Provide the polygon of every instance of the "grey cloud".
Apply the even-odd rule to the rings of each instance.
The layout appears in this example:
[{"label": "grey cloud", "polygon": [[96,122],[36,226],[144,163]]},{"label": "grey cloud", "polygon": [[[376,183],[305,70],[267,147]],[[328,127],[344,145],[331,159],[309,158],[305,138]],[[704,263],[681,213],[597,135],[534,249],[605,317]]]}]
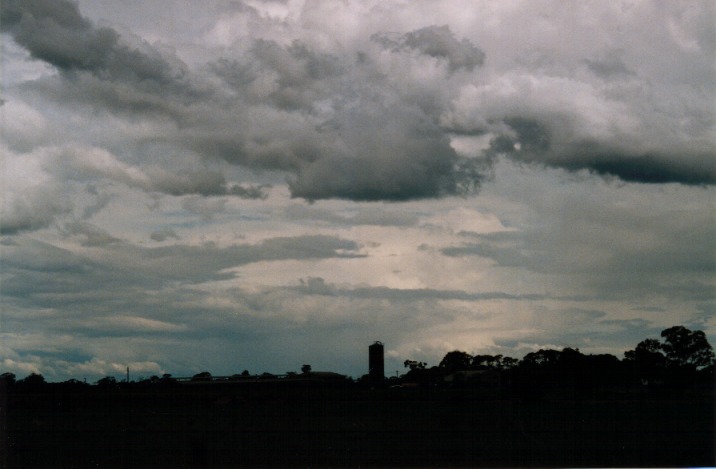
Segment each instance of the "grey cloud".
[{"label": "grey cloud", "polygon": [[[603,241],[595,237],[590,240],[590,234],[584,231],[589,227],[600,232],[597,222],[586,224],[575,223],[575,227],[568,234],[552,228],[537,229],[531,232],[507,232],[478,235],[480,241],[441,249],[444,255],[453,257],[478,256],[495,260],[502,267],[525,267],[537,272],[549,273],[568,272],[603,276],[605,290],[609,290],[608,286],[628,278],[625,288],[644,286],[661,277],[662,272],[697,274],[716,271],[716,260],[702,254],[714,230],[689,224],[689,229],[678,229],[671,232],[664,229],[648,234],[660,241],[656,244],[634,249],[631,239],[645,236],[646,229],[633,231],[623,241],[623,245],[616,244],[611,247],[608,257],[602,257],[596,262],[589,261],[598,253],[607,251]],[[579,249],[583,250],[584,260],[575,255]],[[671,286],[675,288],[679,285],[675,279]],[[613,289],[614,294],[622,289]]]},{"label": "grey cloud", "polygon": [[[204,158],[218,157],[236,165],[288,171],[292,196],[310,199],[340,198],[354,200],[404,200],[441,197],[474,189],[482,175],[455,154],[445,133],[437,123],[436,109],[423,107],[421,99],[436,105],[436,99],[423,96],[402,96],[390,77],[383,77],[371,61],[358,61],[322,53],[298,41],[286,46],[267,40],[255,40],[246,53],[237,59],[223,59],[209,65],[206,69],[223,80],[228,88],[216,87],[216,81],[199,72],[190,72],[183,63],[142,42],[132,46],[113,29],[96,27],[81,16],[75,3],[45,1],[5,3],[8,30],[15,40],[34,56],[73,76],[46,77],[27,86],[72,107],[83,102],[122,115],[155,119],[167,116],[181,127],[182,132],[158,134],[155,140],[187,149]],[[129,181],[169,194],[235,195],[250,198],[263,198],[261,187],[228,186],[220,174],[203,171],[174,174],[147,169],[148,181]],[[448,61],[452,70],[473,68],[482,62],[482,53],[467,41],[457,41],[447,27],[422,29],[404,36],[404,47]]]},{"label": "grey cloud", "polygon": [[66,180],[83,182],[89,181],[88,190],[98,196],[97,206],[88,209],[90,216],[109,202],[107,194],[99,195],[96,188],[91,182],[99,178],[104,178],[149,192],[157,192],[177,196],[192,194],[204,196],[231,196],[246,199],[263,199],[267,197],[266,190],[270,185],[233,184],[228,182],[222,172],[203,167],[187,169],[181,168],[178,164],[171,168],[157,165],[131,165],[123,162],[114,155],[102,149],[70,146],[65,148],[54,148],[47,152],[49,154],[43,165],[45,170]]},{"label": "grey cloud", "polygon": [[363,257],[359,252],[360,246],[353,241],[329,236],[310,236],[270,238],[257,244],[241,244],[224,247],[220,247],[210,244],[200,246],[176,245],[150,248],[140,248],[133,246],[123,246],[115,248],[123,258],[117,266],[127,263],[127,269],[136,269],[153,283],[177,280],[200,283],[212,280],[233,278],[234,274],[224,270],[231,268],[263,261],[344,258]]},{"label": "grey cloud", "polygon": [[704,276],[716,271],[716,260],[708,253],[716,234],[713,214],[703,210],[709,196],[707,190],[675,187],[667,194],[651,194],[650,209],[644,211],[641,197],[626,198],[606,183],[600,183],[606,185],[602,189],[577,193],[571,190],[541,198],[533,194],[530,210],[534,219],[529,228],[483,234],[465,234],[465,243],[441,249],[444,255],[454,257],[477,256],[495,261],[497,267],[523,269],[541,274],[558,291],[566,288],[576,292],[606,298],[651,301],[655,291],[671,299],[707,300],[709,293]]},{"label": "grey cloud", "polygon": [[565,141],[550,128],[550,123],[538,119],[521,117],[511,117],[503,120],[511,132],[497,136],[490,143],[490,147],[485,153],[491,158],[502,154],[516,161],[555,167],[571,171],[588,170],[601,175],[616,177],[626,182],[647,183],[680,183],[688,185],[712,185],[716,183],[716,159],[712,153],[704,152],[693,152],[677,156],[664,153],[629,153],[617,146],[618,142],[610,144],[586,140]]},{"label": "grey cloud", "polygon": [[140,247],[118,240],[102,230],[85,223],[79,222],[66,226],[67,234],[80,236],[87,247],[104,246],[104,257],[101,262],[46,243],[24,239],[3,246],[3,271],[8,275],[0,286],[4,301],[9,305],[18,302],[31,304],[36,307],[62,308],[68,305],[84,304],[96,311],[116,311],[136,301],[151,301],[151,290],[158,291],[174,282],[181,282],[187,285],[234,277],[227,269],[257,262],[266,261],[362,257],[359,245],[353,241],[329,236],[304,236],[271,238],[256,244],[243,244],[221,247],[210,244],[201,246],[176,245],[150,248]]},{"label": "grey cloud", "polygon": [[[577,308],[567,308],[563,309],[539,311],[535,313],[529,325],[535,328],[536,332],[527,339],[508,340],[500,339],[496,340],[496,344],[509,350],[513,353],[527,353],[543,347],[552,348],[572,347],[592,349],[599,343],[597,353],[607,352],[618,355],[622,359],[621,353],[635,346],[640,341],[648,337],[658,336],[660,328],[649,321],[641,319],[606,319],[604,312],[597,310],[585,310]],[[545,345],[532,348],[526,347],[528,341],[535,341]]]},{"label": "grey cloud", "polygon": [[150,234],[150,238],[155,241],[159,242],[163,242],[169,238],[173,238],[179,240],[180,238],[173,229],[165,227],[161,229],[154,231]]},{"label": "grey cloud", "polygon": [[259,185],[245,185],[235,184],[227,188],[227,194],[230,195],[235,196],[246,199],[266,199],[268,195],[265,190],[271,187],[271,186],[267,184]]},{"label": "grey cloud", "polygon": [[220,171],[200,170],[176,172],[171,172],[155,167],[143,170],[149,179],[146,190],[155,191],[177,196],[191,194],[197,194],[203,196],[231,196],[246,199],[264,199],[268,196],[266,190],[270,185],[263,184],[259,185],[239,184],[234,184],[227,182],[224,175]]},{"label": "grey cloud", "polygon": [[612,56],[599,60],[595,60],[585,59],[584,62],[590,70],[596,75],[607,80],[617,78],[633,76],[635,73],[626,66],[618,56]]},{"label": "grey cloud", "polygon": [[[629,45],[584,59],[582,54],[561,69],[559,53],[550,76],[532,62],[473,76],[465,74],[485,65],[485,53],[469,39],[456,36],[449,26],[429,26],[402,34],[376,33],[362,51],[354,44],[321,48],[316,41],[296,39],[288,43],[252,36],[201,67],[191,68],[171,52],[107,27],[99,27],[82,16],[76,4],[63,0],[3,1],[3,29],[33,57],[57,68],[60,76],[46,76],[20,86],[18,92],[50,98],[86,119],[89,106],[94,117],[108,111],[113,119],[142,120],[159,126],[150,136],[130,136],[128,161],[157,147],[196,159],[286,173],[291,196],[314,200],[335,198],[362,201],[403,201],[474,193],[492,174],[492,163],[502,155],[518,162],[600,174],[632,182],[707,185],[716,184],[716,160],[710,138],[714,114],[702,103],[714,94],[708,83],[697,89],[649,82],[648,70],[637,67]],[[228,195],[258,199],[266,197],[262,186],[245,186],[226,181],[220,172],[207,170],[179,171],[159,169],[146,164],[146,180],[123,179],[136,187],[171,194]],[[455,132],[495,137],[481,158],[464,158],[450,146],[450,135]],[[432,57],[442,66],[423,77],[424,63],[415,57]],[[680,54],[679,59],[702,75],[711,70]],[[481,97],[472,104],[462,101],[461,93],[474,88]],[[395,65],[385,65],[385,50],[400,56]],[[468,108],[468,117],[452,112],[463,104]],[[595,120],[605,128],[592,129]]]},{"label": "grey cloud", "polygon": [[[3,245],[3,280],[0,289],[3,299],[3,351],[25,360],[39,350],[53,351],[57,356],[47,356],[41,367],[43,375],[51,375],[59,357],[69,361],[80,351],[82,356],[108,356],[114,361],[121,360],[120,355],[129,353],[135,361],[147,356],[155,357],[173,373],[183,373],[188,365],[197,366],[196,356],[222,356],[224,353],[211,353],[201,345],[209,334],[221,350],[234,350],[239,355],[255,357],[255,350],[286,340],[294,333],[286,329],[298,299],[295,294],[281,299],[280,292],[237,293],[230,306],[215,302],[214,294],[196,286],[215,279],[230,278],[234,276],[221,270],[236,266],[268,260],[355,257],[359,246],[355,242],[327,236],[304,236],[268,239],[260,243],[239,245],[223,248],[212,245],[144,248],[122,242],[105,245],[101,260],[23,237],[15,240],[5,239]],[[291,366],[286,356],[280,353],[274,360],[253,362],[253,367]],[[210,364],[213,372],[227,365],[220,360]],[[33,322],[32,337],[26,337],[28,319]],[[76,232],[87,231],[87,225],[74,227]],[[192,349],[191,354],[184,356],[178,349]],[[298,340],[290,349],[298,351]],[[271,307],[280,306],[280,315]],[[123,347],[115,347],[120,339]]]},{"label": "grey cloud", "polygon": [[[489,292],[472,293],[458,290],[440,290],[427,288],[417,289],[397,289],[386,287],[356,287],[348,288],[326,283],[323,278],[311,277],[300,280],[300,285],[294,288],[299,292],[307,294],[327,296],[344,296],[352,298],[379,299],[397,301],[448,300],[475,301],[505,300],[522,301],[535,301],[558,298],[549,295],[537,294],[515,294],[497,291]],[[559,297],[559,299],[585,299],[578,297]]]},{"label": "grey cloud", "polygon": [[193,214],[200,215],[204,221],[209,221],[217,214],[224,212],[226,203],[226,199],[208,199],[197,196],[189,197],[183,200],[182,204],[182,208]]},{"label": "grey cloud", "polygon": [[96,199],[96,203],[86,206],[83,211],[82,218],[83,220],[87,220],[91,218],[96,214],[103,210],[112,200],[115,197],[111,194],[100,192],[94,184],[89,184],[86,189],[87,193],[92,194]]},{"label": "grey cloud", "polygon": [[48,0],[10,0],[2,3],[3,29],[13,35],[16,42],[27,49],[34,58],[42,60],[62,71],[87,71],[102,79],[116,79],[133,81],[138,87],[147,85],[159,92],[158,86],[165,87],[181,80],[184,70],[173,70],[171,65],[160,55],[147,46],[142,50],[123,43],[115,30],[108,28],[97,28],[89,21],[82,17],[76,4],[65,0],[56,1]]},{"label": "grey cloud", "polygon": [[403,200],[438,197],[456,193],[463,179],[472,175],[456,170],[460,159],[450,145],[446,134],[419,109],[403,106],[396,108],[379,106],[344,114],[334,119],[330,138],[340,138],[341,146],[335,149],[335,153],[301,165],[296,176],[288,181],[293,196],[309,199],[339,198],[355,200]]},{"label": "grey cloud", "polygon": [[333,80],[338,79],[345,72],[344,67],[338,58],[327,54],[322,54],[312,50],[305,44],[295,41],[287,47],[283,47],[273,41],[259,39],[255,41],[249,53],[251,68],[247,71],[245,66],[234,64],[232,68],[217,69],[218,73],[228,79],[233,86],[250,84],[258,78],[270,75],[275,81],[275,88],[271,90],[267,96],[256,96],[274,103],[278,108],[290,110],[305,109],[314,109],[316,102],[325,96],[325,86]]},{"label": "grey cloud", "polygon": [[[331,16],[332,2],[288,2],[302,7],[280,20],[237,3],[137,2],[128,14],[118,2],[76,4],[67,1],[7,0],[0,11],[8,78],[5,113],[17,119],[8,138],[12,171],[0,221],[2,252],[2,326],[0,354],[51,376],[110,372],[117,362],[141,363],[148,355],[170,373],[281,371],[302,365],[362,374],[366,344],[380,338],[391,350],[386,369],[402,369],[402,358],[421,358],[434,365],[449,347],[512,343],[521,352],[542,344],[605,347],[618,351],[660,331],[662,322],[713,325],[713,189],[660,183],[713,184],[713,29],[702,3],[634,4],[632,15],[606,1],[542,16],[553,3],[524,2],[516,10],[485,6],[477,20],[462,15],[450,1],[435,3],[428,18],[419,3],[389,2],[372,9],[357,2]],[[415,204],[323,202],[295,204],[284,211],[283,186],[264,204],[246,203],[232,222],[228,196],[261,200],[269,191],[252,179],[279,184],[288,176],[294,197],[396,201],[462,194],[490,176],[492,164],[501,180],[486,184],[486,197],[462,201],[498,215],[506,232],[457,234],[460,229],[479,229],[480,223],[437,223],[458,200]],[[420,255],[356,260],[365,251],[356,241],[333,236],[298,236],[232,244],[189,244],[202,235],[226,242],[239,230],[252,239],[299,226],[310,232],[348,232],[389,250],[392,242],[424,243]],[[306,277],[300,285],[263,287],[257,284],[286,263],[289,271],[304,263]],[[374,265],[376,287],[339,284],[316,277],[334,265],[341,280]],[[165,199],[145,226],[143,203],[162,194],[183,196]],[[441,288],[451,277],[485,279],[468,290]],[[26,236],[24,232],[54,225],[65,238],[48,245],[56,230]],[[50,145],[82,150],[48,157]],[[177,21],[169,29],[158,12],[170,10]],[[427,287],[402,289],[380,286],[392,281]],[[406,33],[369,35],[396,28]],[[621,184],[616,178],[652,185]],[[140,31],[150,44],[127,30]]]},{"label": "grey cloud", "polygon": [[346,215],[326,209],[319,208],[314,205],[300,204],[291,204],[284,210],[289,219],[310,222],[321,221],[333,224],[350,226],[359,225],[390,226],[416,226],[419,221],[419,217],[413,214],[403,211],[391,210],[386,207],[369,207],[361,209],[354,214]]},{"label": "grey cloud", "polygon": [[[198,147],[217,149],[229,161],[245,164],[290,170],[289,185],[293,196],[311,200],[333,198],[356,200],[405,200],[444,196],[475,188],[482,174],[478,174],[456,155],[434,115],[420,103],[420,96],[401,97],[388,79],[377,73],[370,62],[353,62],[312,51],[304,44],[296,42],[286,48],[271,41],[258,40],[249,53],[254,61],[218,61],[212,69],[251,102],[271,103],[278,109],[289,111],[301,109],[304,113],[300,119],[274,112],[260,111],[271,127],[284,129],[269,135],[262,129],[245,128],[247,135],[217,135]],[[259,77],[263,77],[260,88],[252,88]]]},{"label": "grey cloud", "polygon": [[457,40],[447,24],[442,26],[431,26],[409,32],[399,36],[382,34],[373,34],[372,39],[387,49],[397,52],[404,50],[414,50],[428,56],[446,60],[451,71],[453,72],[461,68],[470,71],[482,65],[485,59],[485,54],[467,39]]},{"label": "grey cloud", "polygon": [[2,216],[0,220],[0,235],[10,235],[28,231],[33,231],[51,226],[56,219],[72,211],[72,204],[65,194],[56,186],[22,188],[11,194],[5,194],[3,198],[2,211]]},{"label": "grey cloud", "polygon": [[172,195],[192,194],[211,195],[213,196],[226,194],[226,182],[223,174],[218,171],[203,170],[180,172],[170,172],[158,167],[149,168],[145,171],[151,180],[149,188]]},{"label": "grey cloud", "polygon": [[113,236],[108,232],[92,224],[81,221],[72,221],[65,224],[61,230],[61,233],[68,236],[76,236],[81,238],[80,245],[88,247],[101,247],[117,243],[121,241],[120,239]]},{"label": "grey cloud", "polygon": [[252,104],[264,104],[269,103],[280,109],[289,110],[313,110],[316,101],[324,97],[326,86],[331,86],[331,81],[343,72],[340,60],[329,55],[317,53],[301,42],[295,41],[290,45],[285,47],[272,40],[257,39],[248,52],[241,60],[223,58],[209,65],[210,70],[225,81],[229,86]]},{"label": "grey cloud", "polygon": [[170,89],[157,86],[152,89],[143,88],[130,81],[102,78],[86,73],[76,73],[69,77],[65,75],[45,77],[21,85],[20,89],[28,94],[38,94],[63,105],[69,110],[87,112],[87,108],[93,111],[108,112],[117,116],[129,119],[156,119],[161,120],[169,118],[180,125],[186,125],[189,118],[187,105],[195,99],[176,96]]},{"label": "grey cloud", "polygon": [[[716,184],[716,154],[708,154],[696,155],[690,159],[685,157],[681,160],[665,155],[654,154],[634,155],[626,155],[595,145],[584,143],[582,147],[586,154],[580,160],[567,162],[562,166],[567,169],[574,170],[589,169],[599,174],[615,176],[624,181],[643,183],[680,183],[688,185],[711,185]],[[592,153],[587,150],[591,147],[596,147]]]},{"label": "grey cloud", "polygon": [[348,217],[346,221],[352,225],[365,225],[388,226],[416,226],[419,221],[419,217],[414,214],[403,212],[396,212],[385,210],[368,210],[360,210],[355,216]]},{"label": "grey cloud", "polygon": [[444,248],[441,251],[444,255],[452,257],[472,256],[472,255],[494,259],[502,266],[511,267],[526,265],[530,265],[537,269],[542,264],[537,260],[533,258],[534,253],[526,253],[522,248],[522,244],[524,235],[516,232],[505,232],[484,235],[480,235],[481,242],[473,243],[468,243],[461,246],[456,246]]}]

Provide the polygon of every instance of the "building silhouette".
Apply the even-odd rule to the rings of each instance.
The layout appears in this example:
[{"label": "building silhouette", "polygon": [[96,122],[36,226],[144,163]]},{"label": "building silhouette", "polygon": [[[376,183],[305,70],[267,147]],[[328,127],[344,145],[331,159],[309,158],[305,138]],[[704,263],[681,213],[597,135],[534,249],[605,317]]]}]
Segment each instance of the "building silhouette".
[{"label": "building silhouette", "polygon": [[369,348],[369,376],[371,380],[380,381],[384,379],[384,349],[383,345],[379,340],[370,345]]}]

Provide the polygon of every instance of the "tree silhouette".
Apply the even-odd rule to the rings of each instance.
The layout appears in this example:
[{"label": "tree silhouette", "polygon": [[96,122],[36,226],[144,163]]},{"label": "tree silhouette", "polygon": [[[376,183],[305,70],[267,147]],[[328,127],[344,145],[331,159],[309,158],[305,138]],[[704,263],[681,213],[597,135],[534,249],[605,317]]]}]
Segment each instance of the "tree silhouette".
[{"label": "tree silhouette", "polygon": [[107,376],[97,381],[97,386],[103,388],[113,388],[117,387],[117,383],[116,378],[115,378],[111,376]]},{"label": "tree silhouette", "polygon": [[211,381],[212,377],[211,373],[207,371],[203,371],[192,376],[191,380],[194,381]]},{"label": "tree silhouette", "polygon": [[439,367],[451,371],[464,370],[470,368],[472,360],[472,356],[465,352],[459,351],[451,351],[446,354],[439,364]]},{"label": "tree silhouette", "polygon": [[22,388],[33,390],[31,389],[38,389],[44,387],[46,384],[45,378],[40,374],[32,373],[23,379],[16,382]]},{"label": "tree silhouette", "polygon": [[553,349],[540,349],[539,351],[528,353],[523,359],[520,364],[521,366],[531,368],[531,367],[542,368],[555,366],[559,360],[561,352]]},{"label": "tree silhouette", "polygon": [[16,376],[15,374],[10,372],[5,372],[7,373],[2,373],[0,376],[0,380],[5,381],[9,387],[15,384],[16,380]]},{"label": "tree silhouette", "polygon": [[408,368],[412,371],[413,370],[421,370],[426,368],[427,364],[428,363],[414,360],[405,360],[404,363],[404,367]]},{"label": "tree silhouette", "polygon": [[661,332],[661,336],[665,340],[661,347],[665,354],[670,364],[682,367],[687,367],[699,369],[707,367],[714,363],[714,352],[703,331],[692,331],[683,326],[674,326]]},{"label": "tree silhouette", "polygon": [[663,352],[661,343],[656,339],[645,339],[638,344],[634,350],[624,352],[625,360],[628,362],[633,362],[640,370],[655,370],[664,368],[666,364],[666,358]]}]

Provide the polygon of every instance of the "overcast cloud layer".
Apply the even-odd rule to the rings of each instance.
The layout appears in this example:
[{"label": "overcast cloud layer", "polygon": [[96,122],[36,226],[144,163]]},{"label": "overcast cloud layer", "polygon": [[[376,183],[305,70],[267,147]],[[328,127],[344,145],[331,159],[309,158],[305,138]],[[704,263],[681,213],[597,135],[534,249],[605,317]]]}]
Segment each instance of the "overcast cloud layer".
[{"label": "overcast cloud layer", "polygon": [[572,346],[587,352],[620,353],[675,323],[703,330],[715,341],[716,197],[716,15],[713,2],[669,2],[445,1],[129,1],[5,0],[0,5],[2,40],[2,162],[0,368],[22,375],[36,370],[51,379],[96,378],[130,368],[139,374],[297,370],[303,363],[356,376],[366,373],[366,347],[375,339],[387,343],[390,370],[409,358],[436,363],[449,349],[520,356],[537,348]]}]

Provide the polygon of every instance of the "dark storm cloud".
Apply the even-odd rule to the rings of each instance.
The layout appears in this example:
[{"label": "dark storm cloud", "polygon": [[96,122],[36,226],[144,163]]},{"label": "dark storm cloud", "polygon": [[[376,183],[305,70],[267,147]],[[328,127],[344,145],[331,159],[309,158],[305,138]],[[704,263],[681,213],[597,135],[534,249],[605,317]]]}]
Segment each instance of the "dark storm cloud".
[{"label": "dark storm cloud", "polygon": [[[21,84],[20,89],[29,96],[42,96],[83,114],[82,119],[96,119],[98,109],[130,120],[143,119],[170,119],[178,123],[187,119],[186,107],[199,99],[208,99],[211,92],[196,81],[185,64],[174,55],[158,49],[136,37],[126,37],[110,27],[98,27],[82,16],[76,3],[65,0],[40,0],[20,1],[13,0],[2,3],[3,32],[9,35],[35,59],[45,62],[60,72],[58,76],[46,76]],[[158,140],[165,138],[157,135]]]},{"label": "dark storm cloud", "polygon": [[[132,46],[112,28],[97,27],[83,17],[74,3],[63,1],[51,2],[39,1],[3,3],[5,30],[35,58],[53,65],[65,75],[41,79],[32,84],[33,89],[73,106],[82,102],[130,117],[155,118],[166,115],[179,124],[182,133],[158,135],[154,139],[190,149],[202,157],[218,157],[229,162],[256,168],[278,169],[290,172],[289,185],[292,195],[310,200],[332,198],[359,200],[404,200],[440,197],[475,188],[481,176],[455,153],[444,130],[437,124],[437,109],[427,109],[419,101],[436,103],[433,96],[402,96],[392,78],[383,76],[370,61],[359,61],[319,52],[296,40],[286,47],[270,40],[258,39],[237,59],[219,59],[206,69],[223,80],[228,88],[220,90],[201,73],[190,73],[184,63],[143,42]],[[447,26],[426,28],[401,36],[399,48],[447,61],[451,71],[473,69],[481,64],[485,55],[467,40],[457,40]],[[153,178],[152,189],[171,194],[235,195],[248,198],[264,198],[261,187],[226,186],[220,174],[186,173],[172,177],[168,173]]]},{"label": "dark storm cloud", "polygon": [[436,197],[455,193],[459,176],[453,171],[459,158],[450,146],[447,136],[418,109],[405,106],[392,109],[378,106],[344,114],[332,122],[333,128],[330,133],[339,138],[342,144],[335,154],[301,165],[296,177],[288,181],[293,196],[309,199],[340,198],[355,200],[403,200]]},{"label": "dark storm cloud", "polygon": [[[564,165],[565,169],[572,170],[588,169],[600,174],[615,176],[624,181],[642,183],[680,183],[688,185],[711,185],[716,184],[716,154],[709,154],[697,155],[697,161],[691,160],[679,161],[664,155],[625,155],[611,152],[607,149],[596,148],[594,152],[578,161],[570,162]],[[581,149],[587,150],[590,145],[586,142]]]},{"label": "dark storm cloud", "polygon": [[165,89],[180,81],[185,70],[173,68],[160,54],[147,45],[140,50],[139,46],[134,48],[122,42],[119,33],[110,28],[96,27],[81,15],[76,4],[66,0],[9,0],[2,3],[2,21],[3,29],[11,34],[17,43],[27,49],[34,58],[45,61],[63,72],[86,71],[102,79],[114,79],[131,81],[140,86],[159,87]]},{"label": "dark storm cloud", "polygon": [[533,118],[511,117],[503,121],[510,131],[493,139],[486,154],[493,158],[498,155],[504,155],[516,161],[550,166],[572,171],[588,170],[601,175],[616,177],[626,182],[647,183],[680,183],[688,185],[716,185],[716,153],[702,153],[694,152],[678,155],[651,153],[629,153],[617,146],[618,142],[611,145],[594,141],[585,140],[565,141],[557,134],[558,130],[552,130],[550,122]]},{"label": "dark storm cloud", "polygon": [[[152,129],[141,135],[127,135],[132,155],[121,155],[124,160],[153,159],[151,148],[161,147],[163,153],[286,173],[291,196],[313,200],[334,198],[361,201],[403,201],[473,193],[489,175],[497,157],[573,171],[585,170],[631,182],[708,185],[716,183],[716,157],[706,138],[713,125],[713,113],[699,109],[699,102],[682,104],[678,98],[664,98],[672,88],[653,89],[628,54],[619,50],[575,59],[578,70],[600,85],[575,80],[569,63],[556,79],[534,64],[512,76],[512,70],[483,70],[487,54],[470,39],[458,36],[449,25],[433,25],[397,33],[364,31],[364,43],[322,47],[299,36],[283,41],[250,35],[222,51],[224,57],[211,56],[203,66],[190,67],[169,49],[88,21],[75,3],[64,0],[11,0],[2,3],[2,30],[34,58],[55,67],[60,73],[24,83],[18,92],[52,99],[82,119],[98,115],[133,122],[140,122]],[[177,171],[147,171],[146,179],[123,178],[130,186],[171,194],[228,195],[252,199],[266,198],[264,187],[231,184],[217,171]],[[492,136],[490,147],[477,159],[458,154],[450,143],[455,133]],[[630,131],[609,123],[626,110],[639,123]],[[488,94],[472,103],[460,99],[462,91],[472,89]],[[49,216],[41,222],[10,224],[10,231],[48,225]],[[594,102],[604,108],[595,119],[609,129],[591,129]],[[652,130],[651,119],[656,119],[660,130],[673,130],[674,138],[661,137],[665,132]],[[578,91],[559,99],[562,85],[571,86]],[[469,116],[451,115],[463,103]],[[580,107],[581,92],[593,101]],[[702,96],[711,98],[709,85],[703,85]],[[700,77],[706,67],[694,67]],[[681,114],[671,118],[672,107]]]},{"label": "dark storm cloud", "polygon": [[[200,144],[200,148],[215,148],[226,160],[245,164],[286,169],[294,174],[288,178],[292,196],[311,200],[333,198],[356,200],[409,200],[454,194],[474,186],[481,175],[468,170],[468,164],[456,155],[445,132],[437,123],[436,110],[425,104],[434,101],[433,97],[402,95],[390,78],[378,73],[369,61],[352,61],[317,52],[298,41],[284,47],[273,41],[257,40],[246,57],[238,61],[219,60],[211,69],[250,103],[272,106],[286,112],[302,110],[302,117],[260,111],[270,123],[266,128],[282,128],[283,132],[267,134],[260,128],[238,138],[234,135],[222,135]],[[304,118],[312,115],[313,123]]]}]

